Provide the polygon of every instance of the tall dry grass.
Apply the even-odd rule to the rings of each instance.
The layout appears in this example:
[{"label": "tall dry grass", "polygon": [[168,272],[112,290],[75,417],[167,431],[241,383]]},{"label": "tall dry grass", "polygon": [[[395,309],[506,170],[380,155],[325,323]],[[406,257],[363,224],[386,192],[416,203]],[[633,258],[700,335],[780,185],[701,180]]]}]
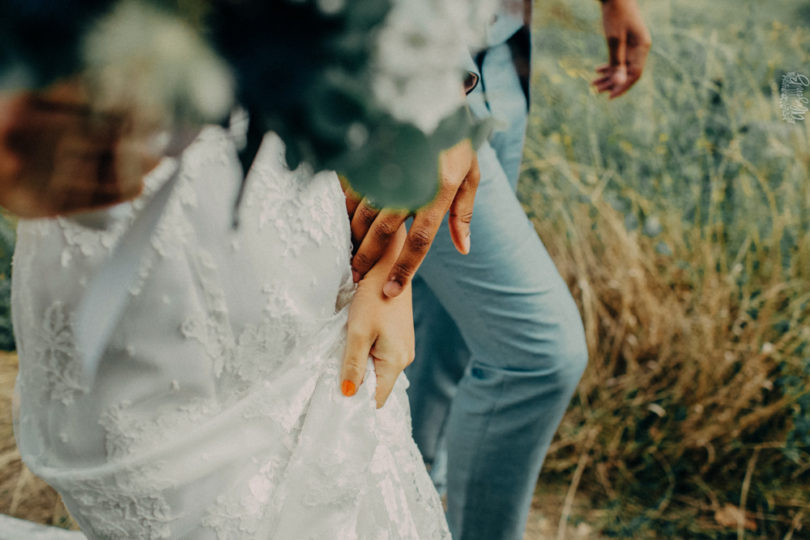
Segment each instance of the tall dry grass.
[{"label": "tall dry grass", "polygon": [[609,104],[589,90],[587,83],[604,47],[598,36],[598,13],[589,2],[548,0],[541,13],[534,84],[534,106],[520,195],[581,308],[590,351],[590,364],[547,460],[542,482],[569,481],[569,494],[585,492],[599,512],[599,526],[610,535],[631,538],[794,538],[810,536],[810,287],[810,123],[785,124],[780,115],[778,83],[784,70],[810,71],[810,13],[791,2],[718,1],[710,5],[692,0],[645,5],[655,44],[644,79],[624,100]]},{"label": "tall dry grass", "polygon": [[17,372],[17,359],[14,353],[0,352],[0,513],[44,524],[76,529],[77,527],[67,512],[57,493],[41,480],[33,475],[24,465],[17,450],[13,434],[12,415],[12,406],[14,382]]}]

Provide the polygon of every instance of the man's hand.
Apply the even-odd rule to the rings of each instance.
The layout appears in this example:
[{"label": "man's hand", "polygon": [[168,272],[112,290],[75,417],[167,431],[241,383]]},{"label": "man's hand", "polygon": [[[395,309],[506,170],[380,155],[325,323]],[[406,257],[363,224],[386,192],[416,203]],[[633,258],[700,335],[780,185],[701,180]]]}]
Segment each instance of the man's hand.
[{"label": "man's hand", "polygon": [[144,174],[157,164],[158,158],[145,152],[143,138],[135,137],[132,125],[123,115],[103,114],[91,110],[79,86],[67,82],[42,93],[20,93],[0,96],[0,205],[22,217],[47,217],[101,208],[136,197],[142,191]]},{"label": "man's hand", "polygon": [[[440,154],[440,182],[438,194],[433,201],[416,212],[402,250],[387,277],[383,289],[385,295],[392,298],[398,296],[408,284],[425,257],[446,213],[450,211],[449,226],[452,241],[459,253],[466,254],[470,251],[470,225],[476,192],[480,178],[476,153],[469,140],[465,140]],[[375,208],[367,199],[362,199],[351,191],[346,190],[353,242],[357,248],[351,263],[355,281],[359,281],[378,261],[394,235],[410,214],[404,211]]]},{"label": "man's hand", "polygon": [[609,63],[601,66],[596,69],[600,76],[592,82],[599,92],[608,92],[611,99],[619,96],[626,92],[641,76],[651,44],[651,38],[635,0],[602,0],[603,25],[608,47]]},{"label": "man's hand", "polygon": [[376,407],[382,407],[392,390],[399,374],[414,360],[414,330],[410,286],[406,287],[403,293],[395,298],[387,298],[381,293],[382,283],[387,275],[387,270],[404,241],[405,231],[403,225],[394,236],[388,251],[380,262],[379,268],[375,267],[359,284],[350,308],[346,351],[344,357],[341,381],[341,390],[344,395],[351,397],[363,381],[369,355],[373,357],[376,377]]}]

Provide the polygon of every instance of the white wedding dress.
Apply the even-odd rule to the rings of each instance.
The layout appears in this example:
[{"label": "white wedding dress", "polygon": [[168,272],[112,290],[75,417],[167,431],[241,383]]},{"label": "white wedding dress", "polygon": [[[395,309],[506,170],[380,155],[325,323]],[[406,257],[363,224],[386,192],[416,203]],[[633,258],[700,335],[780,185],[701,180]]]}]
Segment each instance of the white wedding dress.
[{"label": "white wedding dress", "polygon": [[435,539],[449,538],[441,505],[412,439],[405,379],[402,375],[384,408],[374,409],[374,371],[369,371],[356,397],[341,396],[339,373],[345,342],[347,305],[351,300],[350,234],[343,196],[335,173],[290,172],[283,165],[283,144],[269,134],[251,171],[237,231],[230,227],[232,202],[240,171],[229,133],[222,128],[210,127],[183,154],[180,178],[143,256],[122,317],[111,337],[92,385],[83,385],[74,334],[74,311],[95,271],[112,255],[115,245],[177,163],[168,158],[148,177],[146,191],[108,230],[94,230],[67,219],[20,221],[13,279],[13,311],[20,361],[17,389],[16,434],[20,451],[30,469],[57,489],[87,537],[94,539]]}]

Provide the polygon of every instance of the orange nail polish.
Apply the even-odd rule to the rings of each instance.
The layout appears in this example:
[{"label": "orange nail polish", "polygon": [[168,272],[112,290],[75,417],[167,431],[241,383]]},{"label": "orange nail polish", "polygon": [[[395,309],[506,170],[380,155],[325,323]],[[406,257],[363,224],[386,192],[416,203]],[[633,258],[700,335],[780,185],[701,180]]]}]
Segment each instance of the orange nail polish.
[{"label": "orange nail polish", "polygon": [[356,392],[357,389],[355,383],[349,380],[344,380],[341,389],[344,396],[349,397],[353,396]]}]

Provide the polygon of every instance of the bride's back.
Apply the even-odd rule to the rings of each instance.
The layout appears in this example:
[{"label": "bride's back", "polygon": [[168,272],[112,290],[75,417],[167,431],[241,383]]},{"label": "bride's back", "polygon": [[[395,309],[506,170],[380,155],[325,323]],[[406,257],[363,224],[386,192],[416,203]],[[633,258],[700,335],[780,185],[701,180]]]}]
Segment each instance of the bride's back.
[{"label": "bride's back", "polygon": [[338,392],[338,371],[345,341],[346,305],[351,296],[350,233],[342,193],[335,174],[285,170],[281,141],[269,134],[250,175],[238,229],[231,228],[231,207],[240,171],[230,136],[220,128],[208,128],[184,154],[180,180],[144,254],[123,315],[104,354],[92,388],[82,386],[73,335],[73,313],[86,286],[150,196],[170,175],[174,164],[165,161],[149,176],[145,195],[133,203],[132,211],[106,231],[93,231],[65,218],[21,223],[14,270],[13,305],[20,359],[17,442],[28,466],[59,490],[71,512],[90,538],[209,538],[334,537],[337,531],[371,536],[385,530],[392,538],[436,538],[445,533],[441,508],[411,438],[404,387],[401,382],[384,409],[374,411],[372,374],[356,399],[344,399]]}]

